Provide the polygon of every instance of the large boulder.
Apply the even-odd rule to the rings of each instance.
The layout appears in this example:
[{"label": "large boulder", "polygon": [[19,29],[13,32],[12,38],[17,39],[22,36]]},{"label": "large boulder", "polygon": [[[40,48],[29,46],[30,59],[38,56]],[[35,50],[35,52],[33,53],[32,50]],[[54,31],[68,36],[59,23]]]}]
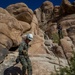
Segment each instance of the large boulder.
[{"label": "large boulder", "polygon": [[53,10],[53,16],[51,16],[55,19],[53,20],[57,20],[57,19],[60,15],[59,11],[60,13],[60,6],[58,6],[56,5]]},{"label": "large boulder", "polygon": [[70,14],[72,15],[68,15],[60,19],[58,22],[61,26],[63,29],[67,29],[70,28],[70,27],[75,25],[75,21],[74,23],[75,19],[75,14]]},{"label": "large boulder", "polygon": [[[61,26],[62,28],[63,36],[68,36],[72,39],[71,40],[75,41],[73,40],[75,40],[74,38],[75,34],[75,14],[70,14],[72,15],[68,15],[59,20],[58,22]],[[75,42],[73,42],[74,44]]]},{"label": "large boulder", "polygon": [[[5,9],[2,8],[0,8],[0,46],[2,47],[0,49],[1,52],[0,53],[3,53],[1,54],[2,56],[0,56],[1,59],[0,61],[3,61],[4,57],[7,55],[8,52],[7,50],[9,50],[10,48],[14,46],[15,47],[19,45],[22,39],[21,36],[25,32],[31,28],[30,25],[27,23],[26,22],[22,22],[17,20],[17,19],[10,15]],[[3,55],[3,58],[2,58]],[[5,50],[6,50],[6,51]],[[5,51],[5,52],[4,51]]]},{"label": "large boulder", "polygon": [[74,6],[72,3],[71,4],[69,0],[62,0],[62,2],[60,8],[60,14],[62,15],[66,15],[75,13],[75,9],[74,11],[75,8],[75,4]]},{"label": "large boulder", "polygon": [[6,9],[9,13],[19,20],[22,21],[26,22],[30,24],[32,20],[33,15],[33,11],[29,8],[28,7],[26,4],[22,3],[17,3],[15,4],[9,5]]},{"label": "large boulder", "polygon": [[70,38],[68,37],[63,37],[65,38],[61,39],[61,45],[65,53],[69,60],[70,57],[71,58],[73,50],[74,45],[73,44]]},{"label": "large boulder", "polygon": [[[41,13],[45,13],[45,19],[48,20],[52,17],[53,7],[54,9],[53,4],[53,3],[49,1],[47,1],[43,2],[43,4],[41,5],[41,9],[42,11],[43,12]],[[43,14],[42,15],[42,16],[43,17]],[[42,18],[42,20],[44,19]]]},{"label": "large boulder", "polygon": [[45,30],[45,32],[48,36],[48,37],[52,39],[53,37],[52,38],[53,34],[57,34],[58,30],[57,29],[57,23],[55,23],[49,22]]},{"label": "large boulder", "polygon": [[54,8],[53,3],[49,1],[45,1],[41,6],[41,7],[35,10],[34,13],[35,13],[39,23],[40,28],[44,30],[45,28],[44,29],[45,26],[44,25],[52,18],[53,8]]},{"label": "large boulder", "polygon": [[41,16],[42,12],[41,14],[41,8],[36,8],[38,9],[34,10],[34,12],[37,18],[39,23],[41,23],[41,19],[42,21]]},{"label": "large boulder", "polygon": [[71,39],[74,45],[75,45],[75,26],[71,26],[71,27],[67,29],[68,35]]},{"label": "large boulder", "polygon": [[[19,21],[12,16],[7,14],[3,14],[1,11],[2,11],[4,10],[5,11],[4,9],[0,8],[0,11],[1,9],[0,14],[0,33],[1,33],[5,35],[12,40],[14,44],[18,45],[20,43],[21,39],[21,37],[20,37],[23,32],[25,32],[25,31],[30,29],[30,25],[28,23],[22,22]],[[17,36],[18,36],[18,37],[17,38]]]},{"label": "large boulder", "polygon": [[55,18],[59,17],[59,12],[60,6],[55,6],[53,12],[53,18]]},{"label": "large boulder", "polygon": [[0,39],[0,44],[4,45],[7,49],[10,49],[12,47],[13,43],[13,42],[10,38],[5,35],[1,33],[0,32],[0,37],[1,41]]}]

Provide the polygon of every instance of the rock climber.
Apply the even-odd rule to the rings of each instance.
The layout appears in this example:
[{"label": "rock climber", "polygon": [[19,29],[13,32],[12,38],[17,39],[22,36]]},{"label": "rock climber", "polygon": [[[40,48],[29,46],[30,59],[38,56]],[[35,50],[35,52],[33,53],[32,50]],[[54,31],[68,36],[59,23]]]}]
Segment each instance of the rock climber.
[{"label": "rock climber", "polygon": [[20,45],[18,51],[19,49],[19,60],[22,65],[22,75],[26,75],[26,69],[28,74],[28,75],[32,75],[32,67],[31,62],[29,58],[28,51],[29,46],[29,42],[33,40],[33,35],[31,34],[27,34],[24,38],[21,44]]},{"label": "rock climber", "polygon": [[62,29],[61,25],[59,23],[57,27],[58,31],[59,39],[62,39],[63,38]]}]

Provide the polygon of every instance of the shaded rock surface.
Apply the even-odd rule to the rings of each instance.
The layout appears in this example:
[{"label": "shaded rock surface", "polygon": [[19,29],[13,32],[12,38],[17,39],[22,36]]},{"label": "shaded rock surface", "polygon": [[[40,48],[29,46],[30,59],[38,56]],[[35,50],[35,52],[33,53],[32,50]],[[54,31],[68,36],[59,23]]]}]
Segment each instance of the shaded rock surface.
[{"label": "shaded rock surface", "polygon": [[75,9],[74,11],[75,8],[75,4],[74,6],[72,3],[71,4],[69,0],[62,0],[61,6],[60,9],[60,14],[66,15],[75,13]]}]

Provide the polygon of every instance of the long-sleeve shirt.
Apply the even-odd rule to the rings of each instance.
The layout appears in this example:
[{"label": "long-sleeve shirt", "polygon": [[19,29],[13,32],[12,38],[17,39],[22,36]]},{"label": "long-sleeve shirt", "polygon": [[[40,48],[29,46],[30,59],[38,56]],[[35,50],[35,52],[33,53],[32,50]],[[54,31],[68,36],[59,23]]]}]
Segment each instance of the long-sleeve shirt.
[{"label": "long-sleeve shirt", "polygon": [[20,45],[18,51],[19,49],[19,55],[24,55],[23,52],[23,50],[26,50],[27,54],[28,52],[29,45],[24,41],[22,41],[22,43]]}]

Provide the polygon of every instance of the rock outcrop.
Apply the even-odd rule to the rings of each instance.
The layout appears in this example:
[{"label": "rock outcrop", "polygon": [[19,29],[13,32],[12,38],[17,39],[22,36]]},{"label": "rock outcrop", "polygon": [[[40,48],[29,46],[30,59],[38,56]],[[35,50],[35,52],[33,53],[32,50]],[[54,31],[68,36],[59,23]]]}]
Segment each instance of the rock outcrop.
[{"label": "rock outcrop", "polygon": [[8,13],[5,9],[1,8],[0,9],[0,40],[1,38],[0,43],[0,47],[1,45],[4,49],[5,47],[7,51],[8,48],[8,51],[11,47],[16,46],[18,46],[20,43],[22,39],[21,36],[23,33],[24,32],[25,32],[30,29],[30,25],[28,23],[19,21]]},{"label": "rock outcrop", "polygon": [[54,7],[53,8],[53,3],[49,1],[45,1],[41,6],[41,7],[35,10],[34,13],[36,14],[39,24],[40,28],[44,30],[47,22],[52,18],[53,9]]},{"label": "rock outcrop", "polygon": [[71,4],[69,0],[62,0],[62,2],[60,8],[60,14],[62,15],[66,15],[75,13],[75,9],[74,11],[75,8],[75,4],[74,6],[72,3]]},{"label": "rock outcrop", "polygon": [[6,9],[9,13],[19,20],[22,21],[26,22],[30,24],[32,20],[33,16],[33,11],[29,8],[28,7],[26,4],[22,3],[16,3],[18,4],[13,4],[8,6]]},{"label": "rock outcrop", "polygon": [[[16,59],[18,55],[18,51],[17,49],[22,40],[22,38],[25,34],[32,33],[34,35],[34,39],[29,44],[32,46],[29,49],[29,55],[32,63],[33,71],[33,75],[50,75],[53,70],[54,72],[54,67],[56,66],[57,70],[61,65],[62,67],[68,65],[67,62],[71,57],[72,56],[72,52],[75,51],[75,12],[74,7],[75,9],[75,2],[71,3],[67,0],[62,0],[62,4],[59,6],[53,6],[53,3],[49,1],[45,1],[41,6],[34,11],[31,10],[26,4],[22,3],[18,3],[9,5],[6,9],[0,8],[0,75],[20,75],[22,66],[21,65],[20,63],[14,65]],[[63,37],[61,40],[59,37],[57,26],[60,25],[62,27],[62,31]],[[10,51],[14,49],[16,48],[16,51],[12,52]],[[66,53],[66,55],[68,59],[66,59],[65,55]]]}]

